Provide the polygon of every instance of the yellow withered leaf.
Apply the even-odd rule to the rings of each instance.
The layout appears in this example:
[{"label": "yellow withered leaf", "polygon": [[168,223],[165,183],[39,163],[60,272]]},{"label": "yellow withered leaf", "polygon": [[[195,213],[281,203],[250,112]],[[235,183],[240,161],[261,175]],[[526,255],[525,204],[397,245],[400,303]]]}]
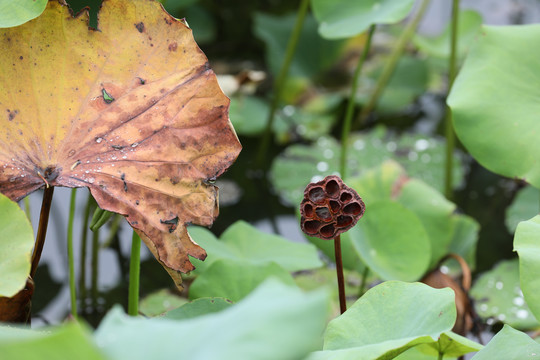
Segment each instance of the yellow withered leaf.
[{"label": "yellow withered leaf", "polygon": [[125,215],[127,220],[138,232],[160,262],[179,281],[178,271],[185,272],[193,269],[187,255],[203,260],[206,252],[191,240],[186,229],[187,222],[209,226],[218,214],[217,188],[209,182],[224,172],[235,160],[241,148],[240,144],[228,118],[229,100],[222,92],[204,54],[198,47],[188,27],[165,12],[159,3],[151,0],[105,0],[99,13],[98,29],[89,29],[87,12],[74,18],[64,3],[51,0],[41,16],[21,26],[0,30],[0,191],[15,201],[44,186],[88,187],[101,208]]}]

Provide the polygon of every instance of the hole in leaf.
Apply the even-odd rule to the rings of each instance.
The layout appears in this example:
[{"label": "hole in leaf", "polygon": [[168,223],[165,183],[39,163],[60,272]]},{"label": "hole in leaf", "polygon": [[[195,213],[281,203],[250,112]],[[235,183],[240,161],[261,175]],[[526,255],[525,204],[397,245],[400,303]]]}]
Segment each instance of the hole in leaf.
[{"label": "hole in leaf", "polygon": [[324,200],[325,194],[324,190],[320,187],[315,187],[309,191],[309,195],[308,195],[310,200],[315,203],[322,203]]},{"label": "hole in leaf", "polygon": [[321,225],[319,221],[311,220],[313,221],[306,221],[304,225],[304,231],[309,234],[311,234],[313,235],[317,233]]},{"label": "hole in leaf", "polygon": [[340,187],[337,181],[335,180],[330,180],[326,185],[326,191],[329,196],[330,197],[335,198],[333,197],[337,197],[338,193],[339,193]]},{"label": "hole in leaf", "polygon": [[325,238],[333,238],[334,236],[335,230],[334,225],[331,224],[323,226],[320,230],[320,235],[324,237]]},{"label": "hole in leaf", "polygon": [[320,207],[315,210],[315,211],[320,220],[326,221],[330,220],[332,217],[329,209],[325,207]]}]

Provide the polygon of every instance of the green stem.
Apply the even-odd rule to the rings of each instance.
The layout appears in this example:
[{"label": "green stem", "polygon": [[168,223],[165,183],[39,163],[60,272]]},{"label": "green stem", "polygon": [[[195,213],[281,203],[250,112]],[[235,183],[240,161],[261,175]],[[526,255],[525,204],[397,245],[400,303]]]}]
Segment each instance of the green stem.
[{"label": "green stem", "polygon": [[285,58],[282,64],[278,75],[274,84],[274,92],[267,121],[265,130],[259,149],[257,160],[258,166],[262,168],[270,143],[272,135],[272,127],[276,111],[281,99],[285,83],[292,60],[299,40],[305,17],[309,7],[309,0],[301,0],[295,25],[287,46],[286,51]]},{"label": "green stem", "polygon": [[370,49],[372,37],[376,27],[374,24],[369,27],[366,43],[354,73],[348,102],[342,131],[340,164],[340,173],[342,178],[346,178],[346,163],[348,147],[348,140],[351,127],[357,88],[362,68]]},{"label": "green stem", "polygon": [[358,122],[360,126],[363,124],[376,105],[379,99],[387,85],[405,48],[405,47],[412,37],[430,2],[430,0],[423,0],[419,9],[412,20],[407,25],[398,40],[390,55],[389,59],[385,65],[380,76],[377,81],[375,88],[368,101],[361,111]]},{"label": "green stem", "polygon": [[31,224],[31,211],[29,195],[24,198],[24,203],[25,213],[27,217]]},{"label": "green stem", "polygon": [[30,276],[32,278],[34,278],[38,265],[43,248],[45,240],[49,217],[52,200],[54,192],[54,187],[48,186],[44,191],[41,210],[35,245],[32,257]]},{"label": "green stem", "polygon": [[[455,136],[452,122],[451,109],[446,105],[445,125],[446,147],[445,178],[445,194],[448,199],[452,199],[453,179],[452,175],[453,165],[453,156],[455,144]],[[457,73],[457,67],[456,63],[457,53],[457,48],[459,4],[459,0],[453,0],[451,27],[451,39],[449,65],[448,84],[448,92],[449,94]]]},{"label": "green stem", "polygon": [[106,248],[110,247],[112,243],[120,228],[121,223],[124,218],[123,216],[118,214],[113,214],[113,219],[110,224],[110,230],[108,236],[102,245],[102,248]]},{"label": "green stem", "polygon": [[91,286],[92,306],[94,311],[96,311],[97,307],[99,293],[98,292],[98,270],[99,260],[98,256],[99,248],[99,235],[100,229],[96,229],[93,233],[92,242],[92,271]]},{"label": "green stem", "polygon": [[68,256],[69,278],[70,293],[71,307],[71,313],[74,318],[78,317],[77,316],[76,287],[75,280],[74,257],[73,246],[73,226],[75,210],[76,202],[76,195],[77,189],[73,188],[71,192],[69,213],[67,235],[67,248]]},{"label": "green stem", "polygon": [[439,352],[438,356],[438,360],[443,360],[444,356],[444,353],[440,352]]},{"label": "green stem", "polygon": [[340,236],[338,235],[334,240],[334,244],[336,267],[336,271],[338,283],[338,291],[339,295],[340,311],[342,315],[347,309],[346,304],[346,299],[344,279],[341,246]]},{"label": "green stem", "polygon": [[141,240],[137,233],[133,231],[132,239],[132,243],[130,263],[129,288],[128,303],[128,314],[132,316],[137,316],[138,314],[139,291],[140,265],[140,254]]},{"label": "green stem", "polygon": [[83,312],[84,310],[87,296],[86,291],[86,264],[87,258],[86,254],[87,248],[88,229],[94,201],[90,193],[89,192],[84,214],[83,223],[81,233],[81,242],[80,265],[79,288],[80,294],[81,304],[83,304]]},{"label": "green stem", "polygon": [[365,292],[366,285],[369,272],[369,268],[366,264],[363,272],[359,289],[358,297],[362,297]]}]

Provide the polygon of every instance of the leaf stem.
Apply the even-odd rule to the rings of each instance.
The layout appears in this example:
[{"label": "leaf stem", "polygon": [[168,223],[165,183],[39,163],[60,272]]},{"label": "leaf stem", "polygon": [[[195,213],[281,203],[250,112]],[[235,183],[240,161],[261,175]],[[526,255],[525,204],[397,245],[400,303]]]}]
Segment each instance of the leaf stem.
[{"label": "leaf stem", "polygon": [[129,284],[128,307],[128,314],[132,316],[137,316],[138,314],[139,293],[140,273],[140,254],[141,240],[137,233],[133,231],[130,263]]},{"label": "leaf stem", "polygon": [[366,42],[360,58],[356,67],[353,77],[349,99],[347,105],[346,112],[343,125],[341,143],[340,170],[340,174],[342,178],[346,178],[346,163],[348,147],[348,140],[352,122],[357,88],[362,68],[370,49],[372,37],[375,30],[376,25],[374,24],[369,28]]},{"label": "leaf stem", "polygon": [[70,295],[71,307],[71,315],[75,318],[77,318],[77,308],[76,291],[74,262],[73,239],[73,226],[75,210],[76,202],[76,198],[77,188],[73,188],[71,192],[69,213],[67,235],[67,250],[68,256],[69,278]]},{"label": "leaf stem", "polygon": [[418,11],[407,25],[398,40],[390,55],[389,59],[385,65],[379,78],[378,79],[374,90],[365,106],[363,107],[358,120],[360,126],[363,124],[376,105],[388,83],[405,48],[410,39],[413,35],[431,0],[423,0]]},{"label": "leaf stem", "polygon": [[92,266],[91,291],[93,312],[97,311],[98,295],[98,273],[99,257],[98,259],[99,251],[99,237],[100,229],[98,228],[93,232],[92,243],[92,261],[91,268]]},{"label": "leaf stem", "polygon": [[30,201],[29,196],[26,196],[23,201],[24,201],[24,203],[25,213],[27,217],[31,224],[31,212]]},{"label": "leaf stem", "polygon": [[89,222],[94,202],[93,198],[89,192],[88,197],[84,213],[83,223],[81,233],[81,242],[80,265],[79,288],[80,294],[81,304],[83,304],[83,313],[85,308],[87,294],[86,293],[86,264],[87,258],[86,254],[87,250],[87,243]]},{"label": "leaf stem", "polygon": [[48,187],[44,189],[44,191],[38,228],[36,237],[36,241],[34,249],[32,256],[32,262],[30,274],[30,277],[33,278],[37,269],[43,248],[45,240],[49,217],[52,200],[54,191],[54,187]]},{"label": "leaf stem", "polygon": [[295,24],[291,36],[287,45],[285,57],[277,77],[274,84],[274,90],[269,113],[266,123],[266,127],[261,141],[257,158],[257,165],[262,168],[264,160],[269,148],[272,134],[272,127],[276,111],[281,99],[285,83],[292,60],[299,40],[305,17],[309,7],[309,0],[302,0],[300,4]]},{"label": "leaf stem", "polygon": [[342,315],[347,309],[346,304],[346,299],[344,281],[343,266],[341,249],[341,245],[340,234],[334,240],[335,259],[336,265],[336,269],[338,284],[339,299],[340,305],[340,311]]},{"label": "leaf stem", "polygon": [[359,289],[358,297],[360,298],[365,292],[366,285],[367,281],[367,277],[369,273],[369,268],[366,264],[363,272]]},{"label": "leaf stem", "polygon": [[[445,124],[446,148],[445,177],[445,194],[448,199],[452,200],[453,179],[452,175],[453,163],[453,156],[455,144],[455,136],[452,122],[451,109],[446,105]],[[457,39],[459,8],[459,0],[453,0],[452,9],[451,32],[451,38],[449,64],[448,83],[448,94],[449,94],[453,85],[457,72],[456,57],[457,59]]]}]

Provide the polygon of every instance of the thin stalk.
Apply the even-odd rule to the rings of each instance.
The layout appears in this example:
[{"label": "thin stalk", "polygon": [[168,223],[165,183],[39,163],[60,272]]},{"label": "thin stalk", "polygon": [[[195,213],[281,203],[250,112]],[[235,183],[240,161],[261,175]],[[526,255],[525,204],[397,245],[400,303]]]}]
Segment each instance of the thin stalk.
[{"label": "thin stalk", "polygon": [[133,230],[130,264],[129,286],[128,305],[128,314],[132,316],[137,316],[138,314],[139,293],[140,273],[140,254],[141,240],[137,233]]},{"label": "thin stalk", "polygon": [[73,239],[73,226],[75,210],[76,202],[76,188],[73,188],[71,192],[69,213],[67,235],[67,248],[68,256],[69,278],[70,293],[71,307],[71,314],[75,319],[77,316],[77,309],[76,290],[74,262]]},{"label": "thin stalk", "polygon": [[81,304],[83,304],[83,309],[86,301],[87,294],[86,293],[86,262],[87,258],[86,254],[87,248],[87,242],[89,222],[92,210],[94,200],[89,192],[84,214],[83,223],[81,233],[81,242],[80,265],[79,288],[80,294]]},{"label": "thin stalk", "polygon": [[444,353],[440,352],[439,352],[438,356],[438,360],[443,360],[444,356]]},{"label": "thin stalk", "polygon": [[362,297],[365,292],[366,285],[367,281],[367,277],[369,273],[369,268],[366,264],[363,272],[359,289],[358,297]]},{"label": "thin stalk", "polygon": [[26,196],[23,201],[24,201],[24,203],[25,213],[30,223],[31,223],[31,212],[30,201],[29,196]]},{"label": "thin stalk", "polygon": [[376,27],[374,24],[369,27],[366,43],[363,50],[354,73],[348,102],[342,131],[340,165],[340,173],[342,178],[346,178],[346,163],[348,147],[348,140],[352,122],[357,88],[362,68],[370,49],[372,37]]},{"label": "thin stalk", "polygon": [[344,283],[343,266],[341,248],[341,242],[339,234],[334,240],[335,259],[336,265],[336,269],[338,284],[339,299],[340,305],[340,311],[342,315],[347,309],[346,304],[345,287]]},{"label": "thin stalk", "polygon": [[31,266],[30,277],[33,278],[37,269],[43,248],[45,240],[49,217],[52,200],[54,191],[54,187],[50,186],[46,188],[45,187],[43,196],[39,222],[38,229],[36,237],[36,241],[34,249],[32,256],[32,261]]},{"label": "thin stalk", "polygon": [[98,270],[99,260],[98,256],[99,246],[99,235],[100,229],[93,232],[92,245],[92,265],[91,263],[92,271],[91,285],[92,307],[95,312],[97,308],[98,292]]},{"label": "thin stalk", "polygon": [[[455,144],[455,135],[452,122],[451,109],[446,105],[445,125],[446,147],[445,178],[445,194],[448,199],[452,199],[453,179],[452,175],[453,163],[453,156]],[[451,31],[451,39],[449,63],[448,86],[448,92],[449,94],[453,85],[457,72],[457,48],[459,4],[459,0],[453,0],[452,10]]]},{"label": "thin stalk", "polygon": [[110,230],[108,235],[106,239],[101,246],[102,248],[106,248],[110,247],[120,228],[121,223],[124,218],[123,216],[118,214],[114,214],[112,220],[110,224]]},{"label": "thin stalk", "polygon": [[387,85],[406,46],[412,37],[430,2],[430,0],[423,0],[418,11],[407,25],[398,40],[390,55],[389,59],[385,65],[380,76],[376,82],[375,89],[367,103],[363,108],[360,114],[358,122],[362,125],[374,108]]},{"label": "thin stalk", "polygon": [[285,83],[292,60],[299,40],[305,17],[309,7],[309,0],[301,0],[295,25],[288,43],[286,50],[285,58],[282,64],[278,75],[274,84],[274,90],[269,113],[266,123],[266,127],[261,142],[257,158],[258,166],[263,167],[264,160],[269,148],[272,134],[272,127],[276,111],[281,99]]}]

